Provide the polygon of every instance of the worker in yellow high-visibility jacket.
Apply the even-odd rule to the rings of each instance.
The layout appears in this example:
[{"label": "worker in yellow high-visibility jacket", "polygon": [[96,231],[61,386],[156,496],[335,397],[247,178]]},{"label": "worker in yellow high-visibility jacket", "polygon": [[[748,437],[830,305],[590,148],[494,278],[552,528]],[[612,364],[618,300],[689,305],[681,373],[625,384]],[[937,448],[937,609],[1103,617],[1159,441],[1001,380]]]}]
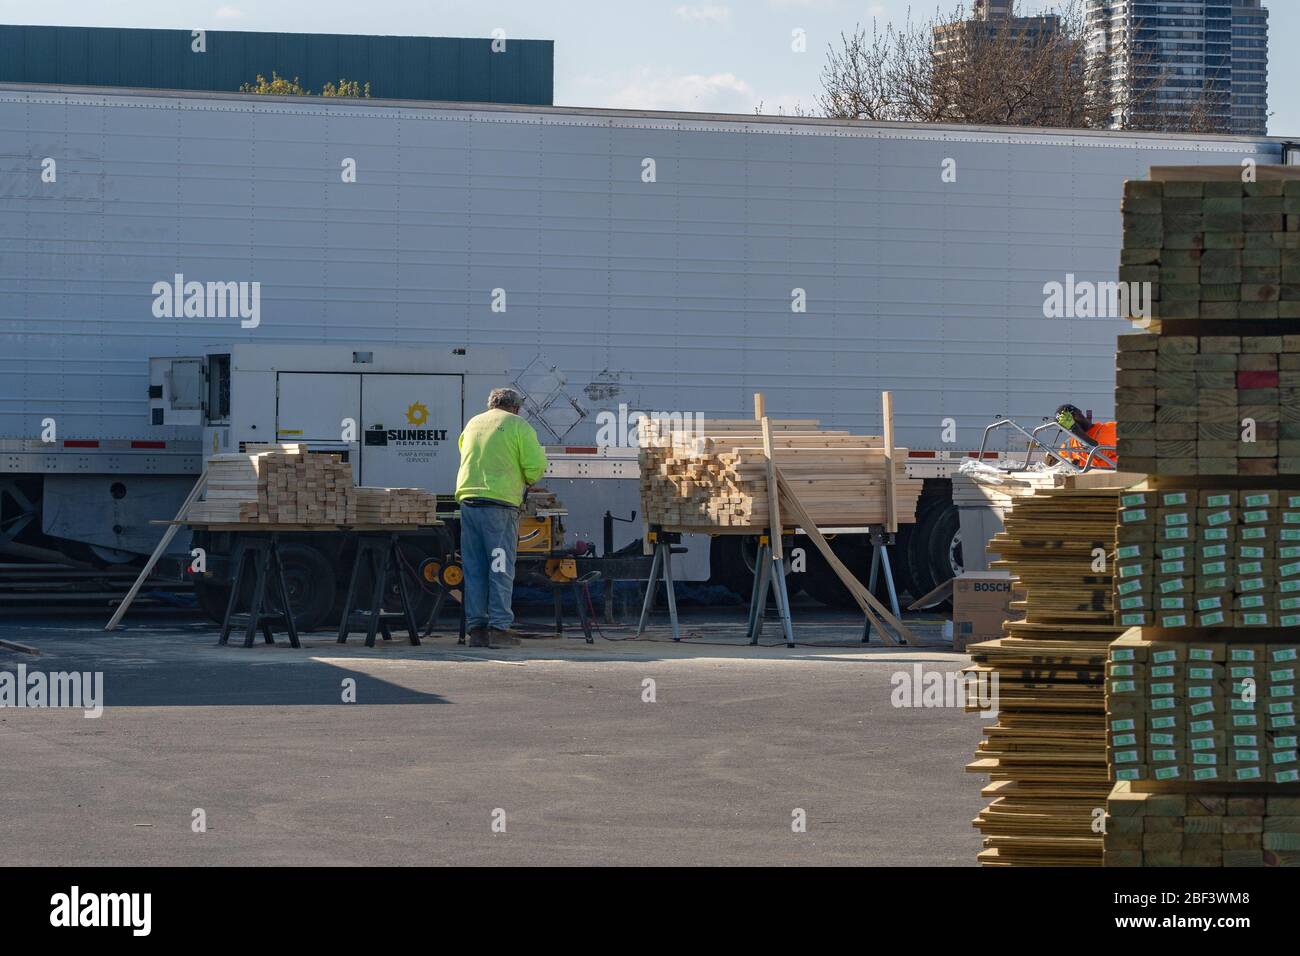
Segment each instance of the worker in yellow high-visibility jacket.
[{"label": "worker in yellow high-visibility jacket", "polygon": [[514,388],[498,388],[489,393],[488,410],[469,420],[458,440],[461,456],[455,495],[460,506],[461,558],[464,574],[465,615],[471,647],[519,645],[521,635],[513,629],[512,598],[520,507],[527,487],[542,477],[548,461],[533,428],[519,414],[525,397]]}]

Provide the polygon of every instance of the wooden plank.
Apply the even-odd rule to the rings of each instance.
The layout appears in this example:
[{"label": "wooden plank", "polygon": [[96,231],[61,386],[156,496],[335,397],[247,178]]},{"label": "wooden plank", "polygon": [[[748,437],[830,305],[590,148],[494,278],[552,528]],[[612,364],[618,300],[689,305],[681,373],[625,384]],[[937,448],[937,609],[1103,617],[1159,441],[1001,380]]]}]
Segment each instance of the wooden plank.
[{"label": "wooden plank", "polygon": [[882,618],[910,643],[916,643],[915,637],[910,631],[889,609],[885,608],[841,561],[835,554],[815,523],[802,506],[796,494],[784,484],[780,470],[776,469],[776,477],[785,501],[795,516],[805,534],[812,540],[841,581],[854,597],[865,615],[872,620],[883,639],[892,644],[898,643],[881,624]]},{"label": "wooden plank", "polygon": [[[173,524],[167,528],[132,586],[106,625],[104,630],[109,631],[117,629],[130,606],[134,601],[144,583],[149,577],[161,556],[177,533],[180,524]],[[207,480],[207,473],[202,473],[177,513],[177,519],[182,519],[203,491]]]},{"label": "wooden plank", "polygon": [[892,393],[885,390],[882,394],[883,420],[883,443],[885,465],[884,472],[885,487],[884,491],[886,516],[885,529],[888,533],[894,533],[898,531],[897,510],[895,490]]}]

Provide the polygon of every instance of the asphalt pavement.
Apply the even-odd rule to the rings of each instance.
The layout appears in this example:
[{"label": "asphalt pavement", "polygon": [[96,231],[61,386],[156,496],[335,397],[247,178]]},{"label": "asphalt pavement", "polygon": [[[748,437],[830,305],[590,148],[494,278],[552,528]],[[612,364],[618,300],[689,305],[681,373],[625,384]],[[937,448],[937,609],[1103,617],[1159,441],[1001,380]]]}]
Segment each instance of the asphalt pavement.
[{"label": "asphalt pavement", "polygon": [[472,649],[442,635],[414,648],[401,639],[367,650],[357,637],[341,647],[327,634],[311,634],[302,648],[217,646],[215,627],[189,618],[143,620],[108,635],[97,618],[44,616],[0,621],[0,640],[29,647],[36,655],[0,646],[0,671],[102,673],[104,713],[89,719],[78,709],[0,707],[0,859],[10,865],[354,865],[851,865],[974,865],[980,839],[969,823],[979,808],[981,778],[964,772],[981,734],[981,718],[955,707],[907,708],[891,703],[894,676],[915,666],[950,673],[969,661],[942,645],[936,622],[917,622],[927,646],[892,648],[858,643],[859,623],[832,613],[799,615],[796,648],[780,646],[771,627],[764,647],[745,645],[735,609],[686,615],[687,640],[675,645],[659,626],[645,640],[627,642],[629,628],[607,628],[593,646],[571,638],[531,641],[518,650]]}]

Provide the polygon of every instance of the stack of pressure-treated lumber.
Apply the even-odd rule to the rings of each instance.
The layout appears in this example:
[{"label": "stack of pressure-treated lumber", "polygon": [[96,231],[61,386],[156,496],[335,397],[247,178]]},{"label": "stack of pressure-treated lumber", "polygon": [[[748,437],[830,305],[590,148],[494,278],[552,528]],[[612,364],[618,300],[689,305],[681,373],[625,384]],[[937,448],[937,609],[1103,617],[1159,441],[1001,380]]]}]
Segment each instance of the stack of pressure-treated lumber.
[{"label": "stack of pressure-treated lumber", "polygon": [[1124,243],[1119,277],[1122,283],[1149,283],[1151,295],[1139,298],[1154,305],[1151,312],[1161,320],[1226,321],[1300,319],[1300,180],[1294,169],[1260,167],[1258,181],[1244,181],[1242,167],[1154,167],[1150,181],[1127,181],[1123,203]]},{"label": "stack of pressure-treated lumber", "polygon": [[322,525],[382,524],[436,524],[436,496],[424,490],[354,487],[350,464],[333,454],[309,453],[305,445],[287,444],[281,445],[249,445],[244,453],[214,455],[207,460],[207,480],[204,499],[193,504],[185,516],[186,522],[207,524]]},{"label": "stack of pressure-treated lumber", "polygon": [[1247,867],[1300,865],[1300,794],[1275,792],[1265,793],[1165,793],[1135,792],[1126,780],[1116,784],[1106,803],[1108,815],[1105,839],[1106,866],[1178,866]]},{"label": "stack of pressure-treated lumber", "polygon": [[[1190,334],[1210,322],[1184,323],[1188,335],[1138,333],[1119,336],[1116,406],[1119,456],[1126,470],[1174,476],[1212,475],[1273,476],[1300,472],[1300,334]],[[1221,333],[1237,327],[1219,323]]]},{"label": "stack of pressure-treated lumber", "polygon": [[[641,497],[647,522],[671,528],[698,528],[712,530],[765,528],[770,519],[766,461],[761,428],[755,420],[701,420],[695,428],[682,429],[679,421],[647,419],[640,424]],[[886,452],[881,438],[817,428],[817,421],[771,420],[774,462],[812,520],[823,526],[861,526],[886,523]],[[906,448],[893,449],[895,513],[899,522],[912,522],[922,483],[905,475]]]},{"label": "stack of pressure-treated lumber", "polygon": [[[1112,624],[1110,552],[1119,488],[1076,488],[1039,489],[1032,495],[1016,499],[1005,519],[1005,530],[988,545],[1001,559],[991,564],[1016,576],[1026,597],[1011,606],[1025,614],[1024,620],[1008,622],[1004,638],[972,645],[968,650],[976,664],[970,670],[987,682],[996,675],[997,715],[968,770],[989,775],[990,783],[982,792],[993,800],[972,823],[983,834],[985,850],[978,856],[983,865],[1102,865],[1101,836],[1093,831],[1094,809],[1102,807],[1110,787],[1107,776],[1103,681],[1107,642],[1121,631]],[[1116,485],[1130,479],[1115,476]]]},{"label": "stack of pressure-treated lumber", "polygon": [[1296,529],[1300,527],[1300,444],[1300,170],[1263,167],[1152,168],[1150,183],[1128,185],[1123,280],[1154,282],[1157,320],[1147,333],[1121,337],[1121,382],[1116,393],[1120,456],[1129,468],[1139,461],[1150,471],[1146,484],[1125,493],[1116,534],[1121,620],[1137,623],[1109,648],[1106,695],[1114,833],[1107,836],[1106,865],[1293,865],[1300,840],[1300,802],[1290,800],[1300,779],[1296,697],[1297,645],[1294,597],[1300,593]]}]

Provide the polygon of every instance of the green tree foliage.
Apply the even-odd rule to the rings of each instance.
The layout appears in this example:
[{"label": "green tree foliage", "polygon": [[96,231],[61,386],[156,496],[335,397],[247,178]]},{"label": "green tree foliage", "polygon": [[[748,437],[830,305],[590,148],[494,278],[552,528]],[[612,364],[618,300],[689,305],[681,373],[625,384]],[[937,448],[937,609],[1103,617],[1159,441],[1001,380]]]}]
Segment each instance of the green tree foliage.
[{"label": "green tree foliage", "polygon": [[330,97],[370,98],[370,86],[368,82],[363,85],[356,80],[351,81],[341,78],[337,86],[331,82],[325,82],[320,95]]},{"label": "green tree foliage", "polygon": [[274,70],[269,81],[262,75],[258,73],[255,83],[246,83],[241,85],[239,92],[272,95],[312,96],[370,98],[370,84],[341,78],[337,84],[327,81],[318,95],[302,86],[297,76],[290,80],[280,76]]}]

